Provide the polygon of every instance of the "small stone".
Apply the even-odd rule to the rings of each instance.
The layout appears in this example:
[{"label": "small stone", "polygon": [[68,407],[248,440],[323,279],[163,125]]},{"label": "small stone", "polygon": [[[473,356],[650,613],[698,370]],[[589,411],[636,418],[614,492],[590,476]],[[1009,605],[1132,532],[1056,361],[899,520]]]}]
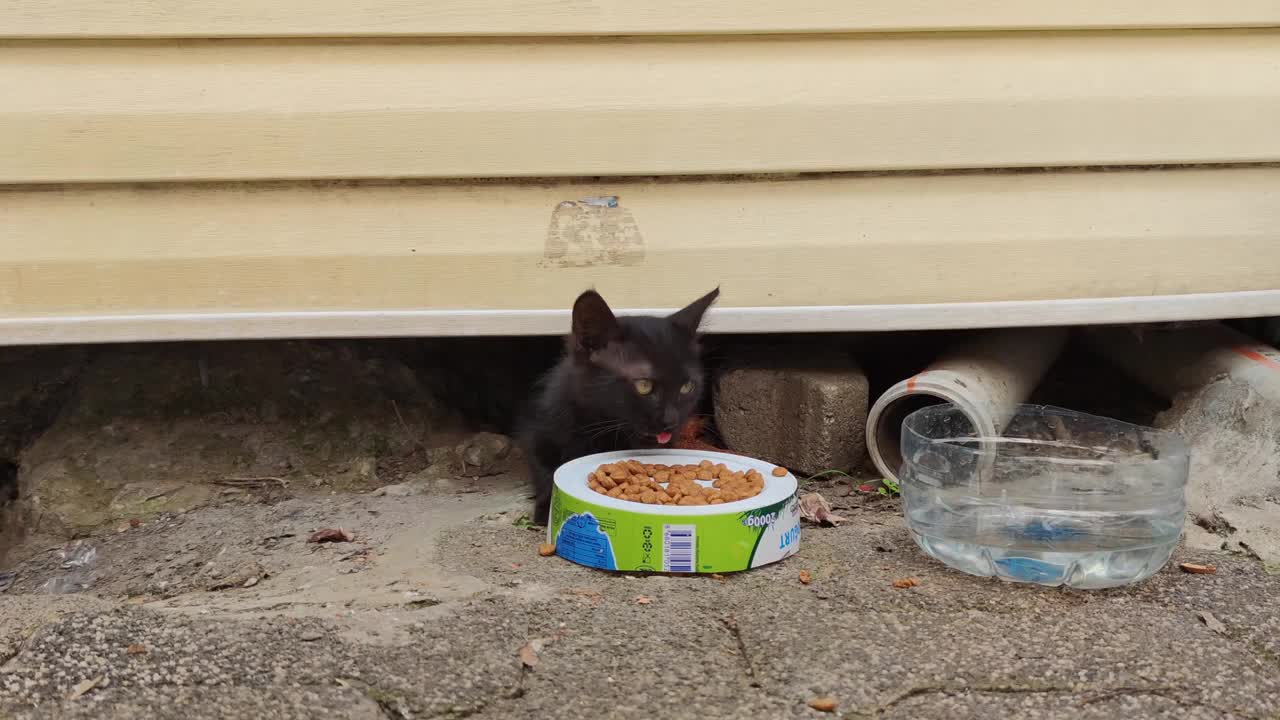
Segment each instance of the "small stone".
[{"label": "small stone", "polygon": [[[260,579],[268,575],[265,569],[255,561],[250,560],[242,564],[234,570],[208,585],[207,589],[212,591],[245,587],[247,582],[251,579]],[[209,570],[215,571],[216,567]]]},{"label": "small stone", "polygon": [[376,457],[370,456],[358,456],[352,460],[350,467],[351,472],[359,483],[367,486],[376,483],[377,479],[377,461]]},{"label": "small stone", "polygon": [[323,633],[313,630],[305,630],[299,634],[299,639],[304,642],[312,642],[317,641],[323,638]]},{"label": "small stone", "polygon": [[504,473],[511,469],[513,457],[513,443],[507,436],[491,433],[478,433],[455,447],[455,456],[457,460],[458,470],[463,476],[486,476]]}]

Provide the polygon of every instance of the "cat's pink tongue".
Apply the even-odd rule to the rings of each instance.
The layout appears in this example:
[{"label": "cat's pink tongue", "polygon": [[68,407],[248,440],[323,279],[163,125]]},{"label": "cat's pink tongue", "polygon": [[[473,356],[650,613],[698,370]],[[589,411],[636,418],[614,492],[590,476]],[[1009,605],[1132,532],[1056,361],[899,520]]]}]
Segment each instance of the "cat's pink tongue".
[{"label": "cat's pink tongue", "polygon": [[657,435],[656,438],[657,442],[664,445],[670,442],[672,438],[672,433],[668,432],[664,432]]}]

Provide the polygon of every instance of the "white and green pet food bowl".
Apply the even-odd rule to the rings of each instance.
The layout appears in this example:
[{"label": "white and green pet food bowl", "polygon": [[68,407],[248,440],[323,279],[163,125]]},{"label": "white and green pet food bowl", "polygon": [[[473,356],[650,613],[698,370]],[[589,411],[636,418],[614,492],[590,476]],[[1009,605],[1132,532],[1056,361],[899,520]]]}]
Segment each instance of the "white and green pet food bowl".
[{"label": "white and green pet food bowl", "polygon": [[[555,471],[547,541],[555,545],[557,555],[580,565],[614,571],[684,573],[730,573],[774,563],[798,552],[801,529],[795,476],[773,477],[774,464],[726,453],[675,449],[624,451],[591,455],[568,462]],[[609,497],[588,488],[588,476],[601,465],[631,460],[644,464],[695,465],[706,459],[735,471],[757,470],[766,483],[758,496],[719,505],[687,506],[651,505]]]}]

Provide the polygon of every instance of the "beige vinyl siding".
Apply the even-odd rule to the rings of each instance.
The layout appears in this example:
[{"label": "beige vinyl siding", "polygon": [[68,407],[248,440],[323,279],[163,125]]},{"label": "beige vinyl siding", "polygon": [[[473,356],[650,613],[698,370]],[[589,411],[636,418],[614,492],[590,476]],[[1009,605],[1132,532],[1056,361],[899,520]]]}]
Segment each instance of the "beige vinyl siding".
[{"label": "beige vinyl siding", "polygon": [[313,2],[0,0],[0,343],[341,335],[559,332],[571,297],[594,285],[622,308],[671,308],[719,283],[725,291],[715,328],[770,331],[958,327],[1280,314],[1280,4],[1273,2],[972,2],[956,0],[634,3],[599,0]]},{"label": "beige vinyl siding", "polygon": [[[100,313],[418,309],[566,308],[578,291],[593,284],[624,307],[654,307],[722,284],[725,307],[934,303],[1205,293],[1280,288],[1280,264],[1257,261],[1275,255],[1280,217],[1280,167],[1275,169],[842,178],[794,180],[520,184],[413,184],[346,186],[95,188],[0,193],[0,231],[8,246],[0,259],[0,315],[58,315],[93,308]],[[601,193],[617,196],[618,211],[633,217],[640,258],[633,265],[599,260],[583,267],[545,267],[548,232],[555,207]]]},{"label": "beige vinyl siding", "polygon": [[91,46],[41,45],[0,49],[0,183],[359,178],[498,177],[812,172],[1030,166],[1280,161],[1280,35],[1279,31],[1138,34],[1061,34],[698,40],[385,43],[243,42]]}]

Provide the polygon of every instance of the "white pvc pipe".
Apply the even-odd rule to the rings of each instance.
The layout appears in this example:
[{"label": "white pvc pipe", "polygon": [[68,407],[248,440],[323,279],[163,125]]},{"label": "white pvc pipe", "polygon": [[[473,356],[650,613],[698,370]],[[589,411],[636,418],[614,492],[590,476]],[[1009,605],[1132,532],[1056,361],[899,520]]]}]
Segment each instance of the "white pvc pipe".
[{"label": "white pvc pipe", "polygon": [[1090,347],[1157,394],[1170,399],[1182,392],[1198,389],[1223,376],[1228,376],[1246,383],[1261,396],[1275,403],[1280,403],[1280,351],[1220,323],[1178,325],[1171,329],[1151,328],[1138,332],[1120,327],[1099,328],[1086,331],[1082,335]]},{"label": "white pvc pipe", "polygon": [[1061,351],[1067,337],[1066,328],[1015,328],[982,333],[956,347],[922,372],[891,387],[873,405],[867,421],[867,446],[872,460],[885,477],[896,482],[903,460],[901,452],[902,421],[912,412],[923,407],[944,402],[956,405],[971,422],[978,437],[994,437],[1001,431],[1018,406],[1026,400]]}]

